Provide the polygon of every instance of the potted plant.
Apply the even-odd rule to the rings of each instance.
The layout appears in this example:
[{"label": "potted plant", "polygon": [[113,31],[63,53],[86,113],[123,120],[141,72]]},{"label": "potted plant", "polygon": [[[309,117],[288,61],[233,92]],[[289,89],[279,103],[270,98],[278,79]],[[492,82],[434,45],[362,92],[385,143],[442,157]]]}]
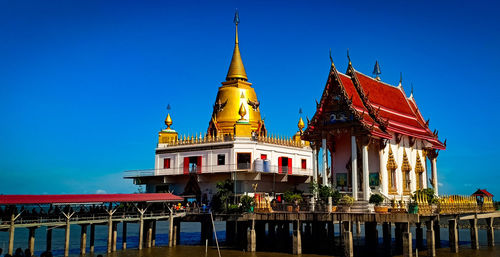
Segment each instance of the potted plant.
[{"label": "potted plant", "polygon": [[370,204],[375,204],[374,209],[376,213],[387,213],[388,211],[388,207],[386,206],[381,206],[384,200],[383,196],[379,194],[374,194],[370,196],[369,201]]},{"label": "potted plant", "polygon": [[348,212],[350,211],[350,207],[354,204],[354,198],[346,194],[347,195],[343,195],[339,202],[342,207],[342,211],[344,212]]},{"label": "potted plant", "polygon": [[342,194],[338,191],[337,190],[333,190],[331,195],[332,199],[332,210],[330,211],[334,212],[338,210],[337,205],[338,205],[341,198],[342,198]]},{"label": "potted plant", "polygon": [[302,201],[302,195],[299,193],[295,193],[291,191],[288,191],[284,193],[284,200],[290,205],[287,205],[287,210],[288,212],[292,212],[294,209],[294,205],[297,212],[300,207],[299,205]]}]

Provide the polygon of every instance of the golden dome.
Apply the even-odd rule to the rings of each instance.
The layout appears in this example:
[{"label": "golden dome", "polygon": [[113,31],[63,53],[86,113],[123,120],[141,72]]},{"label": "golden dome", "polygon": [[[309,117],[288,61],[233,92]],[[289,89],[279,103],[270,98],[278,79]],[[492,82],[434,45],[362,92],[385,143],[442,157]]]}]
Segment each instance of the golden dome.
[{"label": "golden dome", "polygon": [[244,121],[250,123],[251,131],[259,134],[265,131],[264,124],[261,118],[258,98],[254,89],[248,81],[241,57],[238,42],[238,32],[236,23],[236,36],[234,52],[226,79],[219,88],[213,108],[213,112],[208,131],[209,135],[226,134],[234,134],[234,126],[239,121]]}]

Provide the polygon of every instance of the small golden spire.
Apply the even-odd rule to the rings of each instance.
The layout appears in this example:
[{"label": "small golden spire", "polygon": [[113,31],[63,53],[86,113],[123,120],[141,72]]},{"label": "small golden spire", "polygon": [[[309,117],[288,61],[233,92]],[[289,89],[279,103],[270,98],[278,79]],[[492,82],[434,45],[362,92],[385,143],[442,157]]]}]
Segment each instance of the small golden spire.
[{"label": "small golden spire", "polygon": [[300,117],[298,124],[298,127],[300,131],[301,133],[302,131],[305,126],[303,119]]},{"label": "small golden spire", "polygon": [[242,61],[240,52],[239,48],[238,31],[239,15],[237,10],[236,9],[234,21],[236,33],[235,34],[235,45],[232,58],[228,72],[226,77],[226,81],[232,80],[236,79],[236,80],[240,79],[246,81],[247,77],[245,69]]},{"label": "small golden spire", "polygon": [[172,120],[169,113],[168,114],[165,120],[165,123],[167,127],[167,129],[170,129],[170,127],[172,124]]},{"label": "small golden spire", "polygon": [[241,116],[240,121],[243,121],[244,120],[244,116],[245,116],[247,112],[246,113],[246,109],[243,104],[243,102],[240,106],[239,111],[239,115]]}]

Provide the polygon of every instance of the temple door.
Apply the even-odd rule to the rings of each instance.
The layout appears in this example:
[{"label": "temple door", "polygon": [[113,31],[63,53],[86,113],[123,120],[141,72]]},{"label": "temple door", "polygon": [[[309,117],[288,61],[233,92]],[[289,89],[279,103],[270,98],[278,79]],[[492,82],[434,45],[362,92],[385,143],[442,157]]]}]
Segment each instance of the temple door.
[{"label": "temple door", "polygon": [[183,173],[185,174],[189,174],[189,157],[184,157],[183,169]]}]

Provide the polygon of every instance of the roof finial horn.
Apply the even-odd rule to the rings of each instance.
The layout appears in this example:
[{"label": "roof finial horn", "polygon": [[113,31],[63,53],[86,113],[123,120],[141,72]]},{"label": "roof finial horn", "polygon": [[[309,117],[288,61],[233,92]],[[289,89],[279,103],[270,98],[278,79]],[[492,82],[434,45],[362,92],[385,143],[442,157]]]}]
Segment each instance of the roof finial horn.
[{"label": "roof finial horn", "polygon": [[380,66],[378,62],[378,61],[377,59],[374,67],[373,74],[375,75],[375,79],[380,81],[380,76],[379,76],[381,73]]},{"label": "roof finial horn", "polygon": [[351,66],[352,65],[349,52],[349,48],[348,47],[347,51],[348,65]]}]

